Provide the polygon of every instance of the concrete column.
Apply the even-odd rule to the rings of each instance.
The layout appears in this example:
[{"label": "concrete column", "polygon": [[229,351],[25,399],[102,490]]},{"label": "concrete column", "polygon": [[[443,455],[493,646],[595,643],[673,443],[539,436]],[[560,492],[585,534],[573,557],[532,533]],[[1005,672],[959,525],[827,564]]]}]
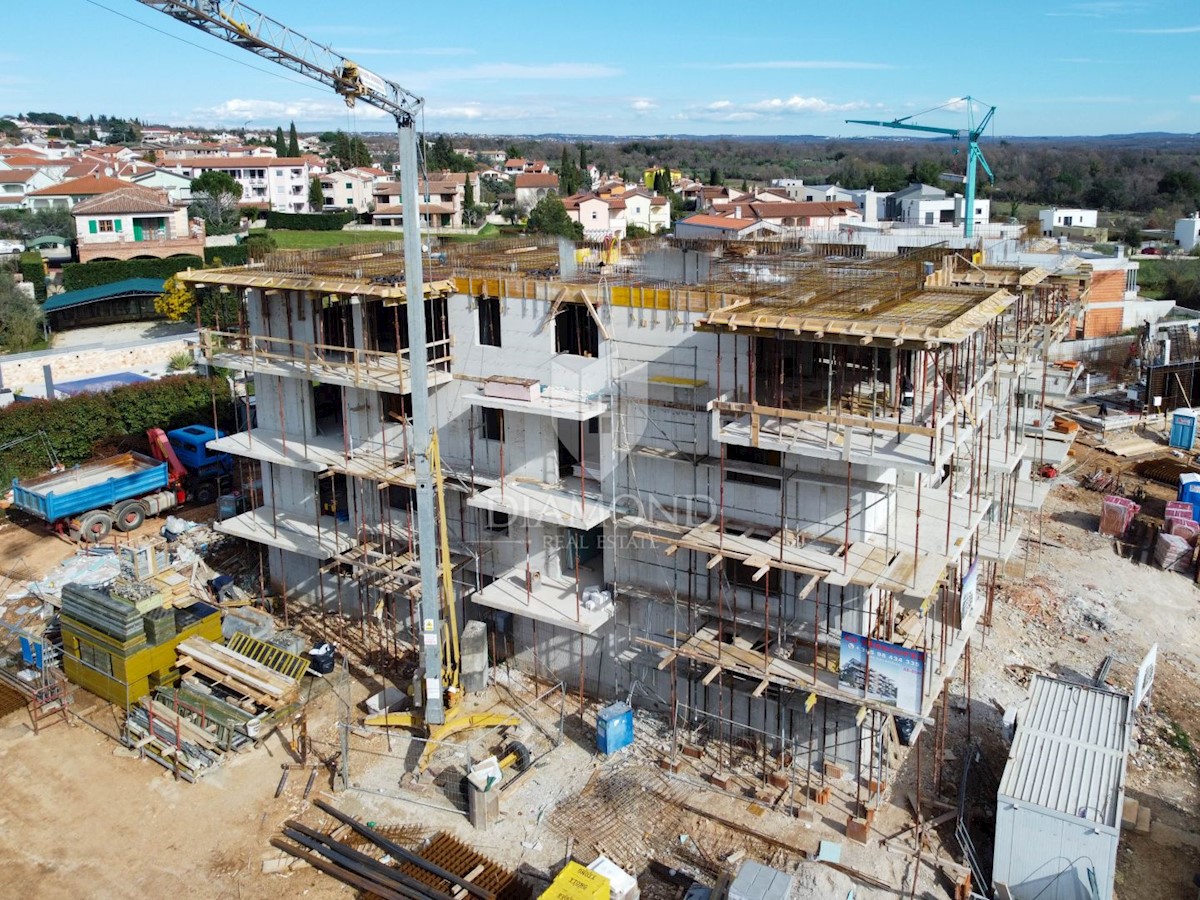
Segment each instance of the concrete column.
[{"label": "concrete column", "polygon": [[461,688],[468,693],[475,694],[484,691],[487,686],[488,660],[487,633],[486,625],[483,621],[473,620],[466,623],[462,633],[460,644]]}]

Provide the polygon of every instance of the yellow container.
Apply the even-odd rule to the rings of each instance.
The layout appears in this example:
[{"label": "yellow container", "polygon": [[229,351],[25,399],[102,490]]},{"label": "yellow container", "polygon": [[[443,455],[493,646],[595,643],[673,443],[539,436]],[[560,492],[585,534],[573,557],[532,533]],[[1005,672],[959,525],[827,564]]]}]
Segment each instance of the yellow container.
[{"label": "yellow container", "polygon": [[610,884],[608,878],[571,860],[554,880],[542,897],[546,900],[607,900],[610,896]]}]

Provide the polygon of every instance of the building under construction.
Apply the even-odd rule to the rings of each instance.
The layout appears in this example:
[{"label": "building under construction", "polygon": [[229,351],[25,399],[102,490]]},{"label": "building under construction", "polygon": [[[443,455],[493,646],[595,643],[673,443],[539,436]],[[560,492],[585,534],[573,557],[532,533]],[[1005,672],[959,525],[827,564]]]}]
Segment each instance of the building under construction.
[{"label": "building under construction", "polygon": [[[997,572],[1011,556],[1050,487],[1030,476],[1030,460],[1041,460],[1046,421],[1034,372],[1072,322],[1071,298],[1039,269],[981,266],[941,246],[881,259],[824,258],[802,245],[645,241],[609,248],[534,237],[432,250],[424,262],[430,380],[460,615],[488,621],[494,654],[557,676],[581,698],[634,698],[671,716],[678,745],[754,735],[758,752],[805,772],[844,769],[862,786],[888,780],[904,745],[923,727],[945,726],[945,688],[991,608]],[[216,527],[268,547],[270,586],[288,601],[354,617],[382,617],[401,649],[422,645],[413,550],[414,502],[403,262],[398,244],[272,255],[254,267],[184,273],[185,282],[243,295],[240,318],[202,333],[210,364],[254,373],[258,426],[211,445],[262,464],[262,491],[255,508]]]}]

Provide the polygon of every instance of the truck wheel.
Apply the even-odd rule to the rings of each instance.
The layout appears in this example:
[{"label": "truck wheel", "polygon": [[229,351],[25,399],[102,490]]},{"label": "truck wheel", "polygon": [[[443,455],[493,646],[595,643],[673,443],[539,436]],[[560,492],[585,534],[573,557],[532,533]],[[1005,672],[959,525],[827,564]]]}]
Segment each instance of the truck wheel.
[{"label": "truck wheel", "polygon": [[88,542],[95,543],[100,542],[110,533],[113,523],[112,517],[107,512],[99,511],[93,511],[83,516],[80,523],[80,530],[82,539]]},{"label": "truck wheel", "polygon": [[134,501],[120,506],[115,510],[113,525],[122,532],[132,532],[141,526],[145,520],[146,512],[144,507],[140,502]]},{"label": "truck wheel", "polygon": [[212,482],[203,482],[196,487],[194,495],[196,502],[202,505],[206,505],[214,502],[217,498],[217,486]]}]

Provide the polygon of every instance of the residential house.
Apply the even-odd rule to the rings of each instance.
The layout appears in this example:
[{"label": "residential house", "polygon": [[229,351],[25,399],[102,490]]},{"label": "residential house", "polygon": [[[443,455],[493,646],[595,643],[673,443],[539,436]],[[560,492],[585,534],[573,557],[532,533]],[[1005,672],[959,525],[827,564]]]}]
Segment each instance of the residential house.
[{"label": "residential house", "polygon": [[1072,236],[1080,233],[1080,230],[1097,228],[1098,215],[1097,210],[1048,208],[1039,211],[1040,230],[1042,237]]},{"label": "residential house", "polygon": [[1189,217],[1176,220],[1174,228],[1174,240],[1177,246],[1189,253],[1200,243],[1200,212],[1195,212]]},{"label": "residential house", "polygon": [[698,211],[708,210],[715,204],[719,204],[747,196],[749,192],[745,192],[726,186],[706,186],[701,186],[700,191],[696,198]]},{"label": "residential house", "polygon": [[825,202],[848,201],[852,199],[848,190],[842,188],[838,185],[822,184],[815,185],[804,185],[796,192],[799,196],[795,198],[805,202]]},{"label": "residential house", "polygon": [[549,165],[544,161],[538,160],[527,160],[523,158],[515,158],[504,161],[503,171],[505,175],[510,177],[522,174],[547,174],[551,172]]},{"label": "residential house", "polygon": [[326,174],[318,177],[323,191],[323,211],[352,210],[358,214],[367,213],[374,205],[373,187],[376,181],[371,175],[351,170],[345,170]]},{"label": "residential house", "polygon": [[130,185],[128,181],[108,175],[93,174],[85,177],[72,179],[31,192],[27,196],[26,207],[33,210],[57,208],[62,209],[71,209],[76,203]]},{"label": "residential house", "polygon": [[[961,225],[964,219],[965,199],[959,194],[949,195],[942,189],[927,184],[912,184],[886,198],[887,219],[912,225],[930,226],[945,225]],[[975,197],[975,223],[986,223],[990,218],[990,199]]]},{"label": "residential house", "polygon": [[164,162],[165,167],[190,178],[195,178],[207,171],[219,171],[227,173],[242,186],[243,192],[241,200],[244,205],[268,206],[272,211],[297,213],[308,211],[308,197],[311,178],[324,173],[324,165],[313,157],[263,157],[210,155],[197,157],[172,158]]},{"label": "residential house", "polygon": [[[757,201],[747,204],[753,218],[767,222],[785,231],[804,229],[816,231],[837,231],[844,225],[854,225],[862,222],[862,214],[854,204],[848,201],[826,202],[763,202]],[[732,204],[736,214],[745,207],[740,200]]]},{"label": "residential house", "polygon": [[559,180],[556,174],[536,173],[516,175],[514,183],[517,207],[527,211],[532,208],[543,198],[550,193],[559,191]]},{"label": "residential house", "polygon": [[844,192],[860,211],[863,224],[874,225],[884,219],[886,212],[886,202],[891,192],[876,191],[873,187],[863,189],[848,189]]},{"label": "residential house", "polygon": [[191,187],[191,178],[170,170],[155,167],[147,171],[132,175],[129,179],[134,184],[153,189],[166,191],[169,200],[173,203],[179,205],[186,205],[190,203],[192,198]]},{"label": "residential house", "polygon": [[690,238],[709,240],[737,240],[751,238],[762,235],[779,233],[779,227],[761,219],[698,213],[678,221],[675,225],[674,233],[677,238],[685,239]]},{"label": "residential house", "polygon": [[[463,228],[466,194],[466,185],[470,182],[476,201],[479,196],[479,173],[434,172],[419,181],[418,190],[423,228]],[[372,186],[375,206],[372,222],[377,225],[398,226],[402,223],[402,200],[399,182],[379,182]]]},{"label": "residential house", "polygon": [[670,231],[671,226],[671,204],[666,198],[639,187],[625,191],[617,196],[626,204],[624,216],[627,226],[638,226],[651,234]]},{"label": "residential house", "polygon": [[770,187],[776,192],[783,192],[790,200],[802,201],[806,199],[803,195],[803,191],[805,186],[802,179],[784,178],[779,178],[770,180]]},{"label": "residential house", "polygon": [[627,235],[626,203],[623,198],[611,195],[602,196],[589,192],[583,192],[564,198],[563,202],[568,216],[571,220],[582,224],[585,239],[593,241],[602,240],[610,236],[623,240]]},{"label": "residential house", "polygon": [[267,143],[246,145],[209,142],[185,144],[156,150],[160,158],[171,160],[188,159],[196,157],[220,157],[225,158],[236,157],[277,158],[277,153],[273,146]]},{"label": "residential house", "polygon": [[23,208],[26,204],[26,196],[37,190],[51,186],[55,183],[44,172],[34,169],[15,168],[11,169],[0,169],[0,210],[6,209]]},{"label": "residential house", "polygon": [[204,256],[205,230],[201,221],[189,222],[186,208],[169,202],[166,192],[128,183],[120,188],[77,202],[71,210],[75,221],[80,262],[104,259],[163,258],[184,255]]}]

